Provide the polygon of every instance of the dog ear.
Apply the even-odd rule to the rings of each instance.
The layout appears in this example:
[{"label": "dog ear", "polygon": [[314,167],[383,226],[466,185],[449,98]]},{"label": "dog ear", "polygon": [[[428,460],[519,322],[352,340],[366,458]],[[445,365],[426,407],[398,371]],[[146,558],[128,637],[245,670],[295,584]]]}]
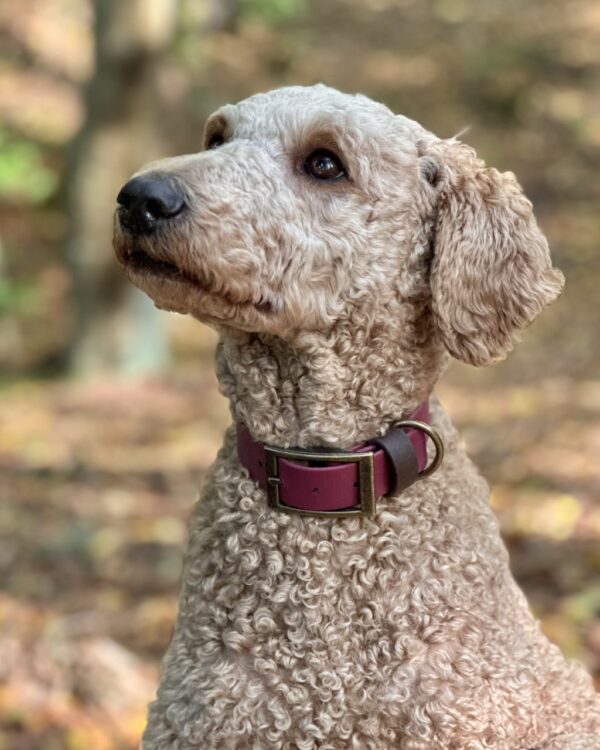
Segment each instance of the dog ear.
[{"label": "dog ear", "polygon": [[486,365],[503,359],[512,347],[512,335],[527,325],[560,294],[565,280],[562,273],[552,267],[548,245],[533,216],[531,203],[524,195],[514,175],[487,168],[469,147],[453,140],[438,142],[427,157],[427,174],[433,173],[430,166],[432,155],[439,165],[436,182],[439,193],[439,204],[432,259],[431,278],[434,317],[445,347],[455,358],[474,365]]}]

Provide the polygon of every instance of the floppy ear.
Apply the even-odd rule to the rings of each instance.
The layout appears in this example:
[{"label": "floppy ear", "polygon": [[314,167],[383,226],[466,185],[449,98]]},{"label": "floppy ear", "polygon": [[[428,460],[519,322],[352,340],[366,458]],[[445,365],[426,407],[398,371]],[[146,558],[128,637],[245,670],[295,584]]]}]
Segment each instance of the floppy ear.
[{"label": "floppy ear", "polygon": [[560,294],[565,280],[562,273],[552,267],[547,241],[537,226],[530,201],[525,197],[514,175],[487,168],[469,147],[452,140],[437,142],[429,152],[441,166],[438,177],[439,203],[431,272],[433,308],[437,326],[445,346],[454,358],[476,365],[485,365],[504,358],[512,346],[512,335],[527,325]]}]

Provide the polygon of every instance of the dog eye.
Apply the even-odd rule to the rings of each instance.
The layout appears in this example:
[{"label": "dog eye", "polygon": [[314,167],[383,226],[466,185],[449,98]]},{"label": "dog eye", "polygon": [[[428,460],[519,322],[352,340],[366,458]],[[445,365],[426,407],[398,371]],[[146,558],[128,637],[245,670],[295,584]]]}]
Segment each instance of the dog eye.
[{"label": "dog eye", "polygon": [[207,150],[215,149],[224,144],[225,140],[222,134],[214,133],[209,139],[206,146]]},{"label": "dog eye", "polygon": [[324,149],[317,149],[308,156],[304,163],[304,168],[307,174],[315,178],[322,180],[336,180],[348,174],[343,165],[336,155],[329,151]]}]

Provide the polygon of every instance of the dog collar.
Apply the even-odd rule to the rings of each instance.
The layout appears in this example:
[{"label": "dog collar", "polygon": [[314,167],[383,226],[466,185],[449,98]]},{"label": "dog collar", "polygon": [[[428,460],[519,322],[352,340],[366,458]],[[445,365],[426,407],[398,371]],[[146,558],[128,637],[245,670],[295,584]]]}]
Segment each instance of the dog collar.
[{"label": "dog collar", "polygon": [[[237,445],[239,460],[248,471],[251,478],[266,492],[269,506],[283,512],[317,516],[344,516],[359,515],[371,517],[376,513],[376,498],[399,492],[436,470],[443,459],[443,443],[437,431],[430,425],[429,404],[425,400],[409,418],[399,421],[383,436],[358,444],[348,451],[326,448],[282,448],[255,441],[245,424],[237,423]],[[427,465],[427,436],[431,439],[435,447],[435,455],[430,465]]]}]

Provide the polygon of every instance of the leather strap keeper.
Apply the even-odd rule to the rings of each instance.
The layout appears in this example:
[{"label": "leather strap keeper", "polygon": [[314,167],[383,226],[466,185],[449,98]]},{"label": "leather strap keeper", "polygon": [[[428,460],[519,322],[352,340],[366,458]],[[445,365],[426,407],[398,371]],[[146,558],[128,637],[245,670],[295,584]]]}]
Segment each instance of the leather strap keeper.
[{"label": "leather strap keeper", "polygon": [[394,494],[407,488],[417,480],[419,472],[419,466],[415,446],[403,429],[394,426],[386,435],[369,440],[370,444],[378,446],[383,449],[386,455],[390,472],[390,488],[387,494]]}]

